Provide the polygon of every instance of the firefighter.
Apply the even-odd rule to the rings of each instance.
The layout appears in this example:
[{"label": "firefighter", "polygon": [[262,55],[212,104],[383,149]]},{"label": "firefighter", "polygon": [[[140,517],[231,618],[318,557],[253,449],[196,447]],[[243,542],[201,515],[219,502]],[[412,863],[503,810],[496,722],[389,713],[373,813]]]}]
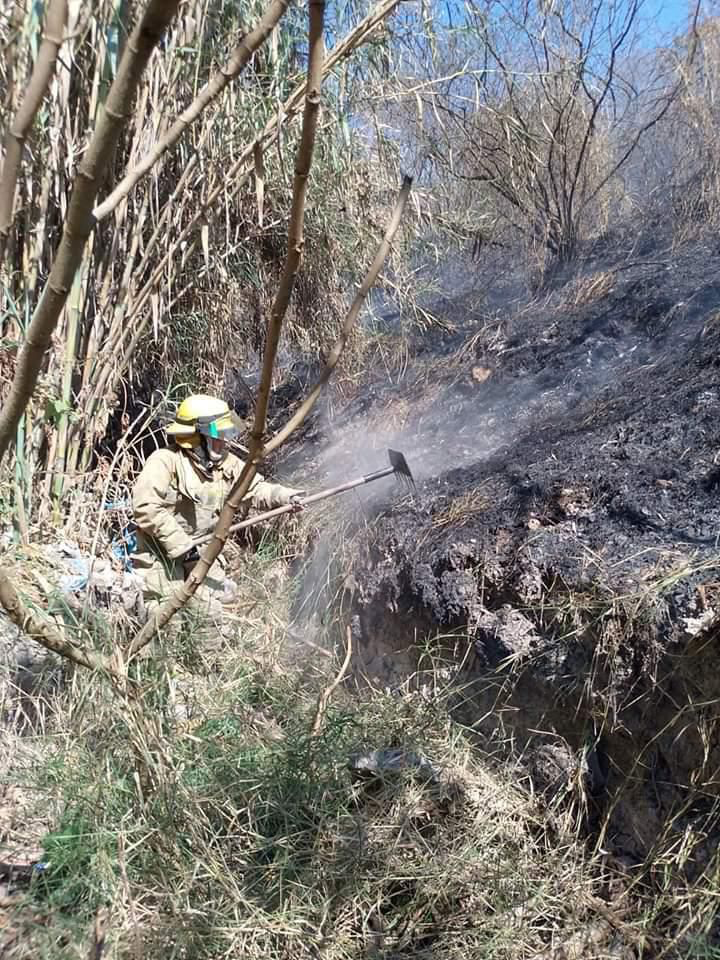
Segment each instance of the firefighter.
[{"label": "firefighter", "polygon": [[[191,395],[180,404],[174,420],[166,429],[171,442],[169,447],[155,451],[148,458],[134,485],[132,499],[134,519],[137,526],[137,549],[133,556],[133,566],[143,579],[143,599],[149,615],[185,580],[199,557],[193,539],[212,531],[231,488],[244,466],[243,461],[230,452],[228,442],[238,434],[239,420],[223,400],[207,395]],[[217,559],[193,597],[191,611],[208,615],[219,624],[221,617],[221,601],[231,596],[235,585],[224,575],[222,559]],[[304,491],[269,482],[256,473],[245,499],[248,507],[264,509],[290,504],[302,509],[299,499]]]}]

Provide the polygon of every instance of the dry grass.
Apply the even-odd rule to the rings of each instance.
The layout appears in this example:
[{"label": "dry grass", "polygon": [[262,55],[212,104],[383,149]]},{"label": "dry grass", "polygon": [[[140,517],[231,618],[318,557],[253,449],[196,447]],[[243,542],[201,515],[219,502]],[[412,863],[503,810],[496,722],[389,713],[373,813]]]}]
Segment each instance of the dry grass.
[{"label": "dry grass", "polygon": [[615,282],[613,271],[601,271],[576,281],[570,295],[573,308],[581,308],[603,299],[609,294],[613,287]]},{"label": "dry grass", "polygon": [[[526,958],[564,941],[594,922],[603,872],[571,834],[555,835],[532,800],[471,746],[439,697],[374,692],[357,701],[341,689],[330,704],[320,736],[310,736],[317,695],[338,668],[287,629],[298,586],[288,577],[282,542],[270,539],[244,560],[240,596],[234,610],[238,634],[232,643],[201,648],[191,636],[144,666],[141,701],[123,700],[86,672],[68,675],[53,688],[37,688],[24,696],[35,704],[21,730],[12,722],[16,692],[6,687],[4,718],[7,752],[2,781],[7,791],[21,789],[43,828],[12,851],[17,860],[37,858],[39,840],[49,867],[3,907],[3,956],[60,958],[91,943],[98,910],[107,903],[109,914],[106,957],[309,956],[415,956]],[[410,767],[385,781],[353,781],[346,764],[353,751],[389,747],[415,751],[431,760],[437,775],[419,778]]]},{"label": "dry grass", "polygon": [[[635,874],[622,873],[601,851],[593,854],[578,835],[576,816],[583,806],[581,780],[549,808],[518,783],[515,768],[500,769],[479,740],[452,718],[447,697],[457,693],[457,665],[425,651],[422,683],[350,696],[350,687],[336,691],[318,737],[311,734],[318,696],[338,670],[331,644],[350,589],[347,573],[360,544],[351,516],[328,503],[321,527],[338,533],[312,555],[311,569],[295,580],[287,570],[299,541],[268,533],[253,552],[235,547],[231,561],[241,592],[228,614],[235,633],[231,641],[185,632],[172,649],[155,649],[155,658],[142,666],[142,698],[128,701],[85,672],[42,675],[30,691],[4,686],[4,817],[7,857],[20,864],[40,857],[51,865],[28,886],[21,885],[0,908],[3,955],[18,960],[41,955],[51,960],[89,949],[99,910],[109,908],[106,957],[331,957],[480,957],[499,960],[552,960],[617,956],[711,958],[701,945],[717,885],[712,857],[702,883],[682,882],[682,859],[692,847],[692,837],[673,845],[685,827],[681,812],[665,825],[655,859]],[[378,782],[353,779],[347,760],[357,750],[400,748],[426,756],[437,773],[428,779],[407,770]],[[544,615],[576,632],[579,617],[617,625],[623,610],[637,618],[630,596],[609,617],[604,597],[563,596],[559,586]],[[696,567],[666,558],[644,585],[649,593],[660,594]],[[42,595],[26,570],[37,564],[43,580],[54,574],[33,547],[16,555],[17,575],[39,602]],[[462,524],[464,517],[484,508],[481,490],[450,505],[442,523]],[[318,533],[319,514],[302,524],[302,551]],[[325,618],[316,631],[303,611],[314,604]],[[122,636],[122,624],[110,624],[98,640]],[[620,654],[608,633],[606,660]]]},{"label": "dry grass", "polygon": [[480,488],[474,488],[456,497],[442,510],[434,514],[432,523],[434,527],[461,527],[470,522],[474,521],[490,505],[490,501]]}]

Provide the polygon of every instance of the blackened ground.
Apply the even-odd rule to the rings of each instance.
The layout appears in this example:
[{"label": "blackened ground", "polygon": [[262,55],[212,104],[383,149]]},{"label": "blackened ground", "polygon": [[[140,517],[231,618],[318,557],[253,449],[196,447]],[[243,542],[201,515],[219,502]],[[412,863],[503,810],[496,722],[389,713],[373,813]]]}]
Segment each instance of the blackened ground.
[{"label": "blackened ground", "polygon": [[416,352],[408,375],[390,385],[372,383],[358,417],[357,406],[341,411],[316,468],[330,479],[338,462],[378,460],[386,444],[404,450],[418,479],[418,497],[384,508],[364,538],[353,571],[358,673],[399,684],[432,656],[458,684],[458,712],[484,737],[493,736],[525,757],[536,784],[550,800],[560,792],[575,800],[603,841],[634,861],[677,844],[678,838],[691,835],[686,871],[697,876],[706,866],[717,839],[720,786],[720,536],[720,246],[713,236],[642,259],[589,263],[540,298],[469,316],[456,304],[457,333],[441,342],[426,340]]}]

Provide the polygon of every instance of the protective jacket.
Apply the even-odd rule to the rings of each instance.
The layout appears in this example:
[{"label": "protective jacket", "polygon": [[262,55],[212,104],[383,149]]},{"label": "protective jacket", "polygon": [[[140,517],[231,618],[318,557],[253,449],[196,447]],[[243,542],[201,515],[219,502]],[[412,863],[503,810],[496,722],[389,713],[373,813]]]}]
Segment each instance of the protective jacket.
[{"label": "protective jacket", "polygon": [[[192,548],[194,538],[212,531],[231,488],[244,466],[243,461],[229,453],[221,464],[207,474],[185,451],[175,446],[156,451],[148,458],[134,486],[132,499],[134,519],[137,525],[137,550],[133,557],[134,566],[142,573],[160,565],[165,569],[161,580],[183,578],[179,559]],[[243,503],[264,510],[287,504],[292,496],[303,492],[283,485],[266,481],[260,474],[256,474]],[[152,594],[165,584],[149,584]],[[209,576],[219,573],[214,563]]]}]

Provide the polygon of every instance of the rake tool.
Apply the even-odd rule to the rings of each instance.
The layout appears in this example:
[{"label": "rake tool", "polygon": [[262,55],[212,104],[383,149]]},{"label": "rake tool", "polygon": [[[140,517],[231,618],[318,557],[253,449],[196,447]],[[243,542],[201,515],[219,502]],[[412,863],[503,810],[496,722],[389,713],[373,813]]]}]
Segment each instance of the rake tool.
[{"label": "rake tool", "polygon": [[[388,455],[391,466],[302,498],[297,501],[304,506],[329,498],[341,493],[393,474],[405,485],[409,492],[414,493],[416,489],[415,483],[405,457],[401,452],[389,449]],[[294,504],[287,504],[253,516],[231,526],[229,532],[234,532],[251,527],[270,519],[291,512],[294,508]],[[213,534],[208,534],[193,541],[196,547],[208,542],[213,538]]]}]

